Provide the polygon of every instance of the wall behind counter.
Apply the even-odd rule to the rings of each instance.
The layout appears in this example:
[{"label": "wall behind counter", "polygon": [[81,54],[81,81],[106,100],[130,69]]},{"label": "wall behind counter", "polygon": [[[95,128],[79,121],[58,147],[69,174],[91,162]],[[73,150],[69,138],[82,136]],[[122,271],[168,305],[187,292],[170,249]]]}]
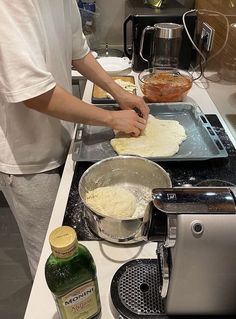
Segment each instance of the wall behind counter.
[{"label": "wall behind counter", "polygon": [[[95,40],[94,41],[93,45],[101,47],[105,47],[106,42],[111,46],[118,48],[123,49],[123,22],[127,16],[128,8],[128,2],[132,2],[133,6],[136,2],[145,1],[143,0],[96,0],[96,4],[98,8],[98,14],[96,17],[96,32],[95,37],[91,37],[91,41]],[[192,8],[194,4],[194,0],[178,0],[181,4],[188,8]]]},{"label": "wall behind counter", "polygon": [[[200,32],[203,21],[206,22],[214,28],[215,30],[214,40],[212,50],[209,55],[209,61],[207,64],[207,69],[213,71],[218,71],[221,66],[221,63],[226,57],[229,58],[229,54],[234,59],[236,56],[236,45],[235,40],[230,33],[225,49],[215,56],[215,58],[210,59],[210,57],[216,54],[222,47],[224,43],[226,36],[226,28],[227,24],[225,19],[221,15],[217,15],[213,16],[206,12],[206,13],[199,15],[199,23],[198,28]],[[236,23],[236,0],[196,0],[196,9],[203,9],[212,11],[216,11],[226,15],[228,19],[229,23]]]}]

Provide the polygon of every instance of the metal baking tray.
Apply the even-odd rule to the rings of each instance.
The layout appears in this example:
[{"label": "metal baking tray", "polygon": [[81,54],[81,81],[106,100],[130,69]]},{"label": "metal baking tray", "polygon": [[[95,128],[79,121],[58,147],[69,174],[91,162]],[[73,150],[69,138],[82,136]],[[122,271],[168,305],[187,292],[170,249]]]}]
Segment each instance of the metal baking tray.
[{"label": "metal baking tray", "polygon": [[[106,91],[105,91],[95,84],[93,86],[91,101],[94,104],[109,104],[116,103],[116,101],[112,98],[107,96],[107,95]],[[121,80],[130,82],[134,84],[135,86],[135,81],[134,76],[126,75],[124,76],[112,76],[113,80],[119,79]],[[137,94],[136,89],[134,89],[133,92],[133,94]]]},{"label": "metal baking tray", "polygon": [[[150,110],[150,114],[160,119],[173,120],[177,120],[185,129],[187,138],[180,146],[178,153],[170,157],[147,157],[154,161],[199,161],[220,158],[224,158],[228,157],[228,154],[217,135],[198,105],[187,103],[179,102],[177,103],[161,103],[149,104]],[[110,144],[110,140],[115,137],[111,128],[99,127],[87,125],[82,125],[78,127],[74,144],[72,157],[74,161],[84,161],[95,162],[109,157],[118,156]],[[101,107],[112,110],[116,110],[118,109],[117,105],[104,105],[99,107]]]}]

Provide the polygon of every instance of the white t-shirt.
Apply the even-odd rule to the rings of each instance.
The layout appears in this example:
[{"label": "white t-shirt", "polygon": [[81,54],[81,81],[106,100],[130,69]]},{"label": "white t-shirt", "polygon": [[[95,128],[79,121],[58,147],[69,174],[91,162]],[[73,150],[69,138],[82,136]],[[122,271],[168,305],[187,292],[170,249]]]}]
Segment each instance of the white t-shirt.
[{"label": "white t-shirt", "polygon": [[65,122],[30,109],[25,106],[22,102],[27,99],[37,96],[50,90],[58,84],[71,93],[71,61],[85,56],[90,51],[82,31],[81,21],[77,5],[74,0],[1,0],[0,36],[0,171],[9,174],[31,174],[46,171],[57,167],[64,163],[68,150],[73,129],[73,123]]}]

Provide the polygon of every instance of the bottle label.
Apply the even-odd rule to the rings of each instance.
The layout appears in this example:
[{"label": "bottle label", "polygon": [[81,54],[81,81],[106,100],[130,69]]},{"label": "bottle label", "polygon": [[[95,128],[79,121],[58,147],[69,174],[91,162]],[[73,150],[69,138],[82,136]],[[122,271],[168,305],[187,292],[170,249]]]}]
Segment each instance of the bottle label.
[{"label": "bottle label", "polygon": [[62,297],[57,298],[57,303],[62,319],[87,319],[91,317],[96,314],[99,310],[97,295],[98,291],[97,291],[95,281],[90,281],[85,284],[78,287]]}]

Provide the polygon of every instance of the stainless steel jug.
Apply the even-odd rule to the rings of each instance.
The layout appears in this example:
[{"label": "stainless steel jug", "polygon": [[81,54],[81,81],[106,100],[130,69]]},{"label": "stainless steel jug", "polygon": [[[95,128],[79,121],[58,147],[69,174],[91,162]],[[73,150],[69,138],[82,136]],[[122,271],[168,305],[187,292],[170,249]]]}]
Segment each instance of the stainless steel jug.
[{"label": "stainless steel jug", "polygon": [[[179,24],[171,23],[158,23],[153,26],[148,26],[143,30],[141,40],[140,47],[140,51],[139,53],[143,60],[149,63],[149,67],[174,67],[174,68],[178,67],[179,55],[181,43],[183,26]],[[146,32],[153,32],[152,43],[150,46],[150,53],[149,57],[143,57],[143,45]]]}]

